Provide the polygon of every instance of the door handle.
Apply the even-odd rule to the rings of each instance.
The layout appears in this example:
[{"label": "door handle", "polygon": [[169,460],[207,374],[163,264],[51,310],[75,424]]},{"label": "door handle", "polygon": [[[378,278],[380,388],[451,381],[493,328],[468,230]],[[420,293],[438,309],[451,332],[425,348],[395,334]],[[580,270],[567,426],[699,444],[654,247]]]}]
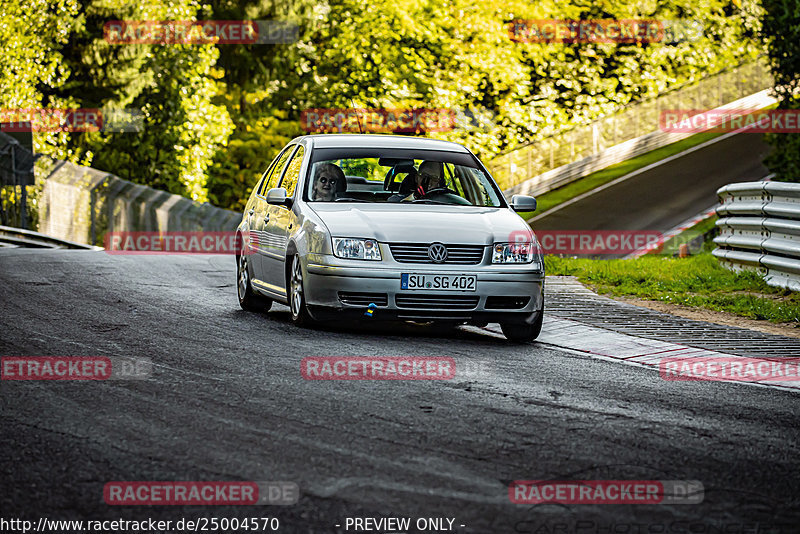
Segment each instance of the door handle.
[{"label": "door handle", "polygon": [[264,221],[264,223],[268,223],[270,219],[270,217],[268,213],[267,215],[265,215],[263,219]]},{"label": "door handle", "polygon": [[253,215],[255,210],[254,209],[250,209],[248,212],[248,214],[252,216]]}]

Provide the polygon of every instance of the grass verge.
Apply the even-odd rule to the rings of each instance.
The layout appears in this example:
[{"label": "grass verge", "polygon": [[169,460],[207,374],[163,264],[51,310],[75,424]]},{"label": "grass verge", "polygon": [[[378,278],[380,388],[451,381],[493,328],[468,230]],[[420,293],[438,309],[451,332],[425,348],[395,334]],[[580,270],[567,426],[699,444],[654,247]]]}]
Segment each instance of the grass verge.
[{"label": "grass verge", "polygon": [[523,219],[527,220],[579,195],[601,186],[629,173],[703,143],[724,134],[713,132],[706,132],[696,134],[687,138],[628,160],[609,166],[559,188],[537,196],[537,212],[519,212]]},{"label": "grass verge", "polygon": [[784,289],[768,286],[758,274],[751,272],[735,273],[720,266],[718,262],[709,252],[681,259],[659,256],[646,256],[631,260],[596,260],[545,256],[547,275],[573,275],[599,293],[614,296],[634,296],[639,298],[732,313],[737,315],[754,319],[763,319],[778,323],[787,323],[794,327],[800,327],[800,294]]}]

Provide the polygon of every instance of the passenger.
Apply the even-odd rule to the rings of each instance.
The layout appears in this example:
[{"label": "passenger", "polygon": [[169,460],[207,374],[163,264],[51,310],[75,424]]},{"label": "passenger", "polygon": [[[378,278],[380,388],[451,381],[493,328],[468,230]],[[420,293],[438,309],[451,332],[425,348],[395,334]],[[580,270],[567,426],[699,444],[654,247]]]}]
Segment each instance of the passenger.
[{"label": "passenger", "polygon": [[330,163],[323,163],[317,167],[316,174],[312,190],[311,200],[329,202],[334,200],[337,193],[345,192],[346,188],[346,178],[341,168],[334,164]]}]

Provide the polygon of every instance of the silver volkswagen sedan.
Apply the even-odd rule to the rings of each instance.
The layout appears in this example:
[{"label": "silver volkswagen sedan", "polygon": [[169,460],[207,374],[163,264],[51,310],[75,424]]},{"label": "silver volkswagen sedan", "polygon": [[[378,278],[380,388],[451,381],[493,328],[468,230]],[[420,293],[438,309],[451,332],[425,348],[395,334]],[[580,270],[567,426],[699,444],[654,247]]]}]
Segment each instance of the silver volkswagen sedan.
[{"label": "silver volkswagen sedan", "polygon": [[319,321],[349,319],[368,321],[385,320],[483,325],[498,322],[509,341],[526,342],[537,338],[542,327],[544,268],[541,249],[531,229],[515,211],[534,211],[537,203],[533,197],[515,195],[509,204],[479,159],[464,146],[450,142],[407,136],[328,134],[296,137],[274,159],[251,194],[237,230],[241,253],[237,255],[239,303],[244,310],[265,311],[276,301],[290,305],[292,322],[303,326]]}]

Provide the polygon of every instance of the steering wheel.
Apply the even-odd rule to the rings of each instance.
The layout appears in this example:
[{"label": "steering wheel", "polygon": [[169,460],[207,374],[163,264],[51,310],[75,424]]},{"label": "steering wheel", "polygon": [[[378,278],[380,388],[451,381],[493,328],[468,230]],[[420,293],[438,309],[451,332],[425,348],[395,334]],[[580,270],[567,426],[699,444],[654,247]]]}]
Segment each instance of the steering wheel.
[{"label": "steering wheel", "polygon": [[458,194],[447,186],[443,186],[428,190],[423,196],[422,198],[428,197],[429,196],[433,194],[444,193],[450,193],[454,194]]}]

